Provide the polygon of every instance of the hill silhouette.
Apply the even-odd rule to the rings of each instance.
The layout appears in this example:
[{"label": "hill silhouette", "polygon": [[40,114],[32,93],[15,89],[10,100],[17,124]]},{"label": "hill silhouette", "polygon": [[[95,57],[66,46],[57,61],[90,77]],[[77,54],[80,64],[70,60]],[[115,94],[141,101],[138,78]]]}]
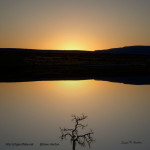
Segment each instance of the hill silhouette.
[{"label": "hill silhouette", "polygon": [[118,54],[137,54],[150,55],[150,46],[125,46],[127,47],[114,48],[102,50],[86,51],[88,50],[43,50],[33,49],[13,48],[0,48],[0,53],[3,52],[24,52],[28,53],[26,52],[35,53],[66,53],[64,54],[71,53],[76,53],[74,54],[79,53],[103,53],[107,54],[105,53]]},{"label": "hill silhouette", "polygon": [[120,54],[139,54],[150,55],[150,46],[130,46],[126,47],[116,48],[104,50],[97,50],[94,52],[99,53],[105,53]]},{"label": "hill silhouette", "polygon": [[15,52],[20,53],[38,53],[36,54],[43,53],[41,54],[48,53],[62,53],[60,54],[64,53],[63,54],[73,53],[77,54],[75,53],[92,53],[92,51],[80,50],[47,50],[35,49],[31,49],[17,48],[0,48],[0,53],[5,53],[3,52],[8,53],[17,53]]}]

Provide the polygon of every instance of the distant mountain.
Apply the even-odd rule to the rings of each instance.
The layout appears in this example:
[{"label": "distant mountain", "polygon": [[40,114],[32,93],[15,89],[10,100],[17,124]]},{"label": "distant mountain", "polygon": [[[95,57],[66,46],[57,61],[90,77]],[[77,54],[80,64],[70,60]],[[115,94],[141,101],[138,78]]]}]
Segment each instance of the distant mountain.
[{"label": "distant mountain", "polygon": [[95,50],[96,53],[106,53],[109,54],[107,53],[116,54],[139,54],[150,55],[150,46],[130,46],[126,47],[116,48],[104,50]]}]

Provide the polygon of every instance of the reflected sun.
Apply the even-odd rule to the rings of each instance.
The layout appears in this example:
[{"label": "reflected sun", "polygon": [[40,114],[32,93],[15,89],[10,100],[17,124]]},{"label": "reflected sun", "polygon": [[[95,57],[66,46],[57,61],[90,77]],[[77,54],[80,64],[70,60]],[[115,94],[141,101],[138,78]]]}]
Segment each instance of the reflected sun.
[{"label": "reflected sun", "polygon": [[83,82],[79,81],[75,81],[71,80],[73,81],[60,81],[60,86],[64,88],[68,88],[66,89],[71,88],[78,88],[82,86],[83,86]]},{"label": "reflected sun", "polygon": [[77,90],[79,95],[80,91],[82,93],[84,93],[88,91],[89,89],[89,82],[91,81],[87,82],[83,80],[82,81],[78,80],[77,81],[75,80],[70,80],[68,81],[61,81],[57,82],[57,91],[65,93],[72,94],[72,95],[76,94]]}]

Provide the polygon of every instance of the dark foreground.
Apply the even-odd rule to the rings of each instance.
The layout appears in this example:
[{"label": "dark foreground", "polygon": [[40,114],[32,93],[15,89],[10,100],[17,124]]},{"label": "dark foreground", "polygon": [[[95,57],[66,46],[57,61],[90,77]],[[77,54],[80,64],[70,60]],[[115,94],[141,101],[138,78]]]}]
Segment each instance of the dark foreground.
[{"label": "dark foreground", "polygon": [[15,49],[0,49],[0,66],[1,70],[0,77],[0,82],[17,82],[30,81],[53,80],[83,80],[88,79],[103,80],[115,82],[119,82],[129,84],[150,84],[150,54],[132,54],[104,53],[96,51],[90,52],[92,51],[39,51],[35,50]]}]

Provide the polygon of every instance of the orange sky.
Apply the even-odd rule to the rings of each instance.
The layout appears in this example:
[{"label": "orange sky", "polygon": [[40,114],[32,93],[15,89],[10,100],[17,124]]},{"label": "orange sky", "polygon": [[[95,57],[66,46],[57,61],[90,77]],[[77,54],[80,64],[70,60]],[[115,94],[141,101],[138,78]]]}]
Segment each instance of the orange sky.
[{"label": "orange sky", "polygon": [[6,0],[4,1],[0,1],[0,16],[1,20],[0,31],[0,48],[22,48],[45,49],[61,49],[68,50],[66,49],[85,50],[105,49],[109,48],[126,46],[135,45],[150,45],[150,29],[149,31],[150,23],[150,11],[149,7],[150,5],[150,1],[146,0],[137,0],[133,1],[129,0],[124,1],[120,0],[62,0],[28,0],[24,1],[16,0]]}]

